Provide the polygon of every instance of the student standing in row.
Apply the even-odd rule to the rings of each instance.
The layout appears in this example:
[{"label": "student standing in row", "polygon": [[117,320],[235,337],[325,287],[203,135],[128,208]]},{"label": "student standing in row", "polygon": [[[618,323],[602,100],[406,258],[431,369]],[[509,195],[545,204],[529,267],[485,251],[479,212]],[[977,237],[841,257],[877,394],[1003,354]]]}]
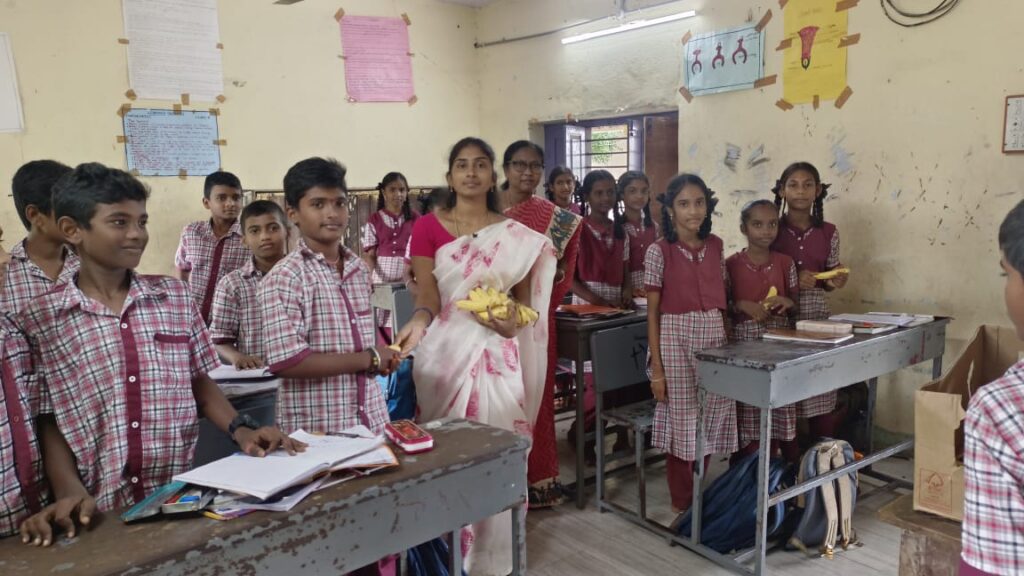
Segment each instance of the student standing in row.
[{"label": "student standing in row", "polygon": [[634,295],[639,296],[644,295],[643,281],[644,271],[644,260],[648,247],[657,240],[658,233],[652,218],[650,204],[650,184],[646,175],[639,171],[627,171],[618,178],[617,189],[618,201],[622,203],[624,210],[623,215],[624,229],[629,238],[629,268],[630,280]]},{"label": "student standing in row", "polygon": [[49,546],[54,522],[73,535],[75,521],[88,525],[94,512],[133,505],[192,466],[198,431],[197,410],[250,454],[261,456],[283,445],[291,451],[300,447],[276,428],[262,427],[239,415],[206,373],[219,364],[211,339],[183,283],[170,277],[141,275],[135,272],[148,241],[145,186],[126,172],[93,163],[81,165],[60,180],[54,188],[53,209],[60,232],[81,258],[81,269],[70,282],[30,302],[18,316],[18,325],[27,337],[40,390],[39,436],[54,503],[22,524],[22,541]]},{"label": "student standing in row", "polygon": [[733,453],[736,449],[736,413],[734,400],[708,393],[703,415],[705,442],[703,454],[696,454],[698,391],[695,354],[705,349],[722,346],[727,342],[724,317],[727,306],[725,265],[722,240],[711,233],[712,215],[716,202],[712,192],[698,176],[681,173],[671,181],[662,200],[662,212],[664,237],[649,248],[646,255],[645,280],[648,297],[648,332],[650,356],[651,389],[657,401],[652,438],[653,445],[666,452],[666,467],[672,508],[677,514],[687,510],[692,504],[694,466],[697,458],[706,458],[713,453]]},{"label": "student standing in row", "polygon": [[[361,242],[365,260],[371,271],[373,284],[400,282],[405,278],[406,272],[405,254],[413,226],[418,215],[411,209],[408,184],[403,174],[396,172],[389,172],[377,186],[378,194],[377,209],[369,218],[363,228]],[[391,342],[390,312],[385,310],[377,310],[377,324],[386,342]]]},{"label": "student standing in row", "polygon": [[181,279],[188,283],[191,294],[204,321],[209,323],[215,289],[220,279],[230,272],[243,266],[251,255],[242,241],[242,234],[237,220],[242,203],[242,188],[239,179],[233,174],[226,172],[214,172],[207,176],[204,182],[203,206],[212,213],[210,220],[193,222],[184,228],[175,257],[175,263]]},{"label": "student standing in row", "polygon": [[213,302],[210,330],[214,342],[221,357],[238,369],[251,369],[265,366],[266,353],[264,347],[263,319],[257,296],[259,283],[287,253],[288,237],[288,226],[284,212],[277,203],[266,200],[257,200],[247,205],[242,211],[240,221],[244,243],[253,255],[242,267],[227,274],[218,284]]},{"label": "student standing in row", "polygon": [[581,215],[581,208],[576,198],[578,183],[574,174],[570,169],[564,166],[557,166],[549,173],[545,187],[547,199],[558,207],[577,215]]},{"label": "student standing in row", "polygon": [[629,238],[624,229],[618,210],[616,194],[616,182],[612,174],[604,170],[596,170],[586,175],[582,188],[584,215],[576,277],[572,290],[574,295],[573,304],[587,303],[616,308],[632,308],[632,287],[629,271]]}]

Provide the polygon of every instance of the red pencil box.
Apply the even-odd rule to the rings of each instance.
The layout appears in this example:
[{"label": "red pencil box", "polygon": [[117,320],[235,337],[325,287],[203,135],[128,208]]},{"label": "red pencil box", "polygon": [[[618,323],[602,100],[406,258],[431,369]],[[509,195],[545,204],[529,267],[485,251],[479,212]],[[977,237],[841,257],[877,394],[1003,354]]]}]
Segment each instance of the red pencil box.
[{"label": "red pencil box", "polygon": [[405,452],[411,454],[428,451],[433,448],[433,437],[411,420],[399,420],[390,422],[385,425],[385,435],[395,444]]}]

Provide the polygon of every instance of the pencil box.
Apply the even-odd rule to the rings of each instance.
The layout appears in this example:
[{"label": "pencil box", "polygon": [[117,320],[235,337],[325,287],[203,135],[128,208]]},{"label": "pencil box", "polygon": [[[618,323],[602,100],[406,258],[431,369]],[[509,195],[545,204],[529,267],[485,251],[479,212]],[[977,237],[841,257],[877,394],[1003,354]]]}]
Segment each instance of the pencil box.
[{"label": "pencil box", "polygon": [[849,323],[824,320],[801,320],[796,323],[796,329],[800,331],[816,332],[825,334],[840,335],[849,334],[853,332],[853,325]]},{"label": "pencil box", "polygon": [[428,451],[433,448],[433,437],[411,420],[398,420],[385,424],[385,435],[395,444],[405,452],[411,454]]},{"label": "pencil box", "polygon": [[197,512],[203,510],[213,499],[218,491],[214,489],[194,486],[190,486],[183,489],[172,496],[163,503],[160,508],[161,512],[166,515]]}]

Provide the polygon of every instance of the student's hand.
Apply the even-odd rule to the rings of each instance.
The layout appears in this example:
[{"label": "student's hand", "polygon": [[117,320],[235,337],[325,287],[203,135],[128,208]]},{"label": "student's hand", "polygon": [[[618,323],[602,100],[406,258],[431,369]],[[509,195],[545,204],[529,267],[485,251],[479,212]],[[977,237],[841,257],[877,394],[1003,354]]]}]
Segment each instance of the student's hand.
[{"label": "student's hand", "polygon": [[233,438],[243,452],[253,457],[262,457],[280,448],[286,450],[291,456],[299,452],[304,452],[307,445],[288,436],[275,426],[265,426],[255,430],[245,427],[237,428]]},{"label": "student's hand", "polygon": [[847,284],[849,277],[849,273],[841,273],[834,278],[826,280],[826,284],[833,289],[841,289]]},{"label": "student's hand", "polygon": [[633,290],[633,296],[640,298],[646,298],[647,296],[646,289],[643,287],[635,287]]},{"label": "student's hand", "polygon": [[378,369],[378,374],[386,376],[397,370],[402,360],[401,352],[389,346],[376,346],[375,348],[381,359]]},{"label": "student's hand", "polygon": [[653,370],[651,382],[650,382],[652,393],[657,402],[667,402],[667,381],[663,369],[661,370]]},{"label": "student's hand", "polygon": [[96,511],[96,502],[94,498],[86,493],[81,495],[62,498],[46,507],[38,513],[30,517],[21,524],[20,530],[23,543],[38,546],[50,546],[53,541],[54,533],[51,525],[56,525],[63,529],[69,538],[73,538],[76,534],[76,521],[84,527],[89,527],[93,515]]},{"label": "student's hand", "polygon": [[252,356],[240,355],[233,363],[234,367],[239,370],[256,369],[265,366],[264,360],[256,356]]},{"label": "student's hand", "polygon": [[510,301],[507,306],[508,308],[508,317],[504,319],[499,319],[494,316],[491,307],[486,311],[487,319],[481,319],[475,312],[473,315],[477,322],[491,329],[503,337],[510,339],[515,337],[518,333],[520,328],[518,324],[518,302]]},{"label": "student's hand", "polygon": [[815,273],[807,270],[801,270],[799,273],[799,286],[801,290],[807,290],[815,288],[817,285],[817,279],[814,277]]},{"label": "student's hand", "polygon": [[772,314],[781,316],[786,314],[795,306],[795,302],[787,297],[779,296],[775,296],[765,300],[764,303],[768,305],[768,309]]},{"label": "student's hand", "polygon": [[417,312],[401,329],[398,333],[395,339],[395,344],[401,348],[400,358],[406,358],[419,343],[425,334],[428,325],[425,313],[421,312]]},{"label": "student's hand", "polygon": [[735,303],[735,308],[748,316],[755,321],[760,322],[766,320],[769,315],[761,303],[752,301],[740,300]]}]

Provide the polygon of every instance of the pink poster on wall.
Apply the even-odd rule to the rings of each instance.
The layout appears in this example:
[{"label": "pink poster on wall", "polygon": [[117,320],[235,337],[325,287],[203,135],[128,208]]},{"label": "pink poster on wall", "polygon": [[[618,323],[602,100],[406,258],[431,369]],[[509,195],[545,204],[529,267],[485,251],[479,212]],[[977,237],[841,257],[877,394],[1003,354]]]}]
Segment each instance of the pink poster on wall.
[{"label": "pink poster on wall", "polygon": [[344,15],[340,20],[341,39],[345,65],[346,85],[349,100],[357,102],[408,102],[414,99],[414,91],[408,31],[408,24],[401,18],[369,17]]}]

